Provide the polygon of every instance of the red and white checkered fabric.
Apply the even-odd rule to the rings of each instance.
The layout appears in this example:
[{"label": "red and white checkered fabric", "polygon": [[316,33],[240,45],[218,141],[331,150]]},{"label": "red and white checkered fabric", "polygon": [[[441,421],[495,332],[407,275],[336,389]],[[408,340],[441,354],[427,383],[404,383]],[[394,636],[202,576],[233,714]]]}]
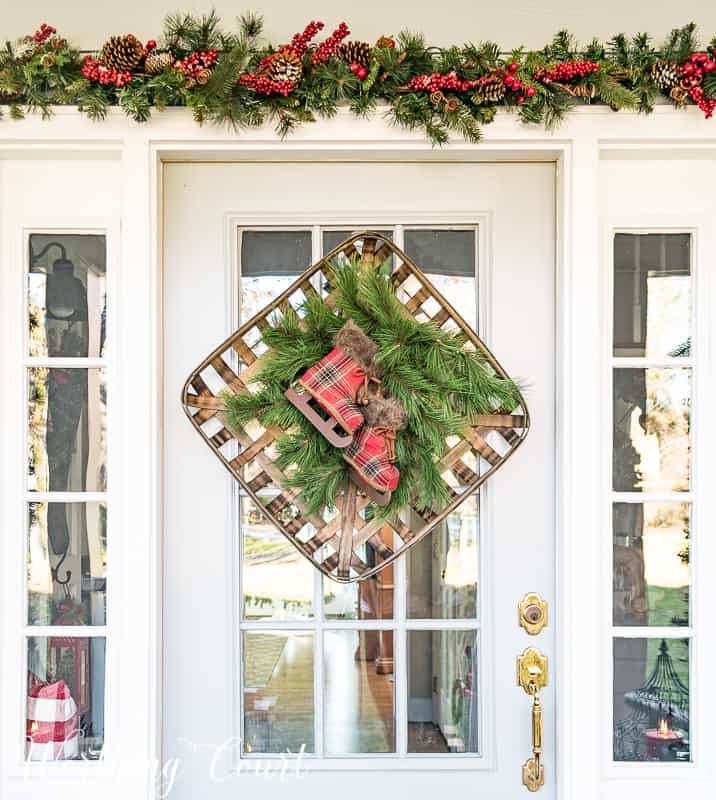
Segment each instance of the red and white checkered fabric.
[{"label": "red and white checkered fabric", "polygon": [[366,382],[366,373],[358,363],[338,348],[334,348],[330,353],[306,371],[298,381],[316,400],[348,433],[352,433],[363,425],[364,419],[356,401],[358,390]]},{"label": "red and white checkered fabric", "polygon": [[394,491],[397,487],[399,479],[399,470],[391,463],[386,438],[386,429],[373,427],[366,425],[355,436],[353,441],[343,452],[343,458],[356,469],[367,483],[380,491]]},{"label": "red and white checkered fabric", "polygon": [[79,754],[79,720],[77,706],[64,679],[50,684],[39,684],[31,688],[27,701],[27,758],[32,761],[47,761],[77,758]]}]

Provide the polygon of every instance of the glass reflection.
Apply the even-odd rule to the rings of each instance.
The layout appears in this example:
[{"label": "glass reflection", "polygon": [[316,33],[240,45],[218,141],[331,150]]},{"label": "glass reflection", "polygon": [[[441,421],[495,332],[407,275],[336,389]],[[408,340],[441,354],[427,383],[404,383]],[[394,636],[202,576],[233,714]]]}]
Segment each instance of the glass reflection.
[{"label": "glass reflection", "polygon": [[240,304],[241,323],[246,322],[287,289],[312,262],[311,231],[242,231],[240,235],[240,265],[241,281]]},{"label": "glass reflection", "polygon": [[244,714],[243,747],[245,753],[294,753],[314,751],[314,733],[313,710],[314,704],[313,633],[301,631],[243,632],[243,698]]},{"label": "glass reflection", "polygon": [[447,630],[442,631],[409,631],[407,643],[408,661],[408,752],[421,753],[478,752],[478,666],[475,630]]},{"label": "glass reflection", "polygon": [[393,657],[393,631],[327,630],[324,635],[324,736],[326,753],[334,754],[395,752]]},{"label": "glass reflection", "polygon": [[687,639],[615,638],[614,643],[614,667],[613,700],[614,724],[614,761],[690,761],[690,746],[689,643]]},{"label": "glass reflection", "polygon": [[92,638],[62,636],[59,630],[53,637],[30,637],[27,646],[28,670],[26,722],[26,758],[31,761],[53,761],[79,759],[99,759],[104,741],[105,677],[105,639],[101,637]]},{"label": "glass reflection", "polygon": [[689,505],[676,503],[615,503],[613,509],[613,625],[633,625],[672,626],[689,625]]},{"label": "glass reflection", "polygon": [[42,368],[28,369],[29,387],[29,426],[28,447],[29,489],[37,491],[104,491],[106,487],[106,378],[104,369]]},{"label": "glass reflection", "polygon": [[616,491],[686,491],[689,487],[690,465],[690,429],[691,371],[687,369],[656,368],[640,369],[614,369],[613,405],[613,486]]},{"label": "glass reflection", "polygon": [[689,234],[631,234],[621,233],[614,236],[614,356],[657,357],[664,356],[681,357],[690,355],[691,291],[691,238]]},{"label": "glass reflection", "polygon": [[[394,566],[386,567],[373,577],[356,583],[341,584],[323,576],[323,587],[324,617],[330,620],[360,620],[393,619]],[[367,542],[359,547],[358,554],[370,567],[374,566],[380,559],[371,543]],[[393,541],[393,530],[387,525],[379,534],[391,546]]]},{"label": "glass reflection", "polygon": [[476,233],[475,229],[465,230],[416,229],[418,230],[406,230],[404,236],[406,253],[426,275],[439,291],[458,312],[472,329],[477,329]]},{"label": "glass reflection", "polygon": [[29,237],[30,261],[27,278],[29,335],[29,355],[37,357],[51,356],[62,357],[97,357],[106,355],[106,243],[104,235],[64,235],[34,234]]},{"label": "glass reflection", "polygon": [[408,592],[408,617],[413,618],[460,619],[477,618],[478,553],[478,496],[469,498],[433,530],[432,534],[414,546],[407,554]]},{"label": "glass reflection", "polygon": [[104,625],[106,620],[107,563],[106,506],[101,503],[31,503],[28,510],[29,514],[27,569],[28,591],[28,623],[32,625]]},{"label": "glass reflection", "polygon": [[250,497],[242,497],[240,501],[242,540],[242,573],[243,615],[245,619],[252,620],[264,619],[287,620],[305,619],[313,616],[313,569],[310,563],[297,551],[262,513]]}]

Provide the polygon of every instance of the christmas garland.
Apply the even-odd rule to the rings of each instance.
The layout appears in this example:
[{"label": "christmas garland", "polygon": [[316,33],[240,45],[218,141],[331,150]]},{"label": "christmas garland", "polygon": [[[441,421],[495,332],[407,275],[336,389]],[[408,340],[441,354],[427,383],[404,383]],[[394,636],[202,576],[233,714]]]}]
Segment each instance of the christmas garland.
[{"label": "christmas garland", "polygon": [[210,121],[238,128],[257,126],[269,118],[283,137],[300,123],[334,115],[342,104],[361,117],[383,103],[394,123],[409,129],[421,129],[436,144],[446,143],[451,132],[473,142],[480,140],[482,125],[493,121],[498,107],[513,110],[524,123],[541,123],[553,128],[576,104],[603,103],[615,110],[630,108],[649,113],[661,96],[678,107],[696,104],[709,119],[716,108],[716,37],[703,49],[698,44],[694,23],[673,31],[661,47],[655,47],[647,34],[617,35],[605,44],[595,41],[581,48],[567,32],[560,32],[550,44],[538,51],[514,50],[507,57],[495,43],[438,48],[428,46],[421,35],[405,32],[395,37],[383,36],[373,44],[349,39],[350,29],[343,22],[326,39],[314,42],[325,24],[312,21],[289,42],[277,47],[261,43],[262,18],[249,13],[240,18],[238,32],[223,31],[216,13],[204,15],[176,14],[167,17],[161,38],[143,43],[131,34],[110,36],[98,54],[82,54],[46,23],[35,33],[7,43],[0,53],[0,112],[5,105],[14,119],[36,110],[49,117],[53,105],[73,104],[94,119],[102,119],[110,106],[118,105],[137,122],[147,121],[153,111],[172,106],[189,107],[198,123]]},{"label": "christmas garland", "polygon": [[331,308],[319,297],[308,297],[297,312],[288,306],[281,318],[262,332],[268,351],[248,393],[223,395],[228,424],[241,427],[256,419],[265,427],[278,427],[287,432],[277,440],[276,465],[290,474],[287,488],[300,489],[309,515],[334,506],[336,495],[349,479],[349,468],[338,449],[331,445],[283,394],[297,376],[331,352],[335,335],[349,318],[377,344],[382,388],[402,405],[407,415],[407,426],[396,433],[395,452],[400,481],[387,506],[378,513],[389,517],[412,501],[419,509],[441,508],[451,500],[438,463],[448,450],[447,437],[461,435],[476,415],[496,412],[510,413],[522,403],[518,385],[497,375],[481,353],[469,348],[465,335],[444,330],[431,322],[422,323],[406,315],[389,279],[390,261],[378,270],[354,263],[334,263],[329,277],[334,301]]}]

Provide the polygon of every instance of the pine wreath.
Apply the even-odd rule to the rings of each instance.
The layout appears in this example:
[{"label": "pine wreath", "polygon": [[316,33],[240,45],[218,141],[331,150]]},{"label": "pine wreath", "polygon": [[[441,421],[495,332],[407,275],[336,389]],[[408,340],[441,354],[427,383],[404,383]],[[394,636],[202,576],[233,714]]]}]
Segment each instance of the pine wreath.
[{"label": "pine wreath", "polygon": [[498,375],[482,354],[470,348],[464,334],[445,330],[431,322],[421,323],[406,314],[389,281],[390,262],[376,270],[353,261],[346,263],[333,262],[328,277],[334,300],[331,308],[319,297],[308,297],[297,311],[288,307],[274,326],[263,331],[264,339],[269,351],[253,380],[251,394],[224,393],[224,414],[229,424],[241,426],[256,418],[264,427],[278,427],[287,432],[277,440],[277,467],[290,472],[288,487],[299,490],[310,514],[335,507],[336,495],[349,479],[348,467],[339,450],[333,447],[283,395],[297,376],[331,351],[333,336],[350,318],[378,345],[383,387],[405,407],[408,420],[407,428],[398,432],[395,449],[401,477],[388,505],[377,513],[388,518],[411,501],[422,509],[438,508],[448,503],[448,491],[438,463],[447,450],[447,437],[462,435],[476,415],[488,413],[510,413],[520,406],[521,398],[517,384]]}]

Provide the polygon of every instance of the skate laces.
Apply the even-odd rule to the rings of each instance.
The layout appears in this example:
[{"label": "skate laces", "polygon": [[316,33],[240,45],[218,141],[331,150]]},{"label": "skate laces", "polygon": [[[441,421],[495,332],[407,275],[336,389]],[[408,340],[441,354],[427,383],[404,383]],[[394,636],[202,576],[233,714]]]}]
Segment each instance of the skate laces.
[{"label": "skate laces", "polygon": [[396,458],[395,448],[396,434],[396,430],[393,428],[382,426],[378,426],[371,429],[373,433],[384,438],[385,445],[389,461],[394,461]]},{"label": "skate laces", "polygon": [[358,387],[356,395],[356,402],[361,405],[368,405],[368,395],[370,382],[373,382],[379,385],[381,383],[380,379],[367,373],[363,367],[359,366],[356,369],[358,377],[362,379],[362,384]]}]

